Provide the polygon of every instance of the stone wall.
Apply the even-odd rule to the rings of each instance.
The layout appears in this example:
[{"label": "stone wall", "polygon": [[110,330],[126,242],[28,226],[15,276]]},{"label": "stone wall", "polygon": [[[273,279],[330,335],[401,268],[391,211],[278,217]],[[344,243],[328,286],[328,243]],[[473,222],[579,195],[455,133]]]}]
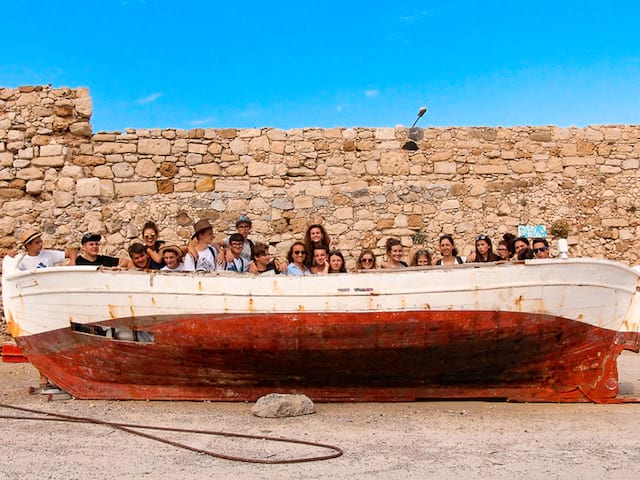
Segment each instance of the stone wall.
[{"label": "stone wall", "polygon": [[443,233],[453,233],[461,250],[468,251],[477,233],[488,233],[493,239],[521,224],[553,224],[562,220],[569,225],[572,256],[600,256],[638,264],[640,247],[639,186],[640,126],[612,125],[581,128],[533,127],[495,128],[402,128],[204,129],[145,129],[92,133],[90,119],[92,108],[87,89],[39,87],[0,88],[0,242],[1,253],[14,246],[23,228],[40,227],[50,248],[79,243],[82,232],[93,231],[105,235],[105,253],[123,254],[146,220],[157,221],[163,239],[183,243],[190,237],[194,220],[209,217],[222,234],[232,232],[235,219],[245,212],[254,220],[252,238],[271,242],[282,255],[292,240],[301,238],[308,224],[322,222],[348,257],[354,258],[362,247],[374,246],[380,254],[385,238],[397,235],[408,248],[418,241],[434,252],[437,237]]}]

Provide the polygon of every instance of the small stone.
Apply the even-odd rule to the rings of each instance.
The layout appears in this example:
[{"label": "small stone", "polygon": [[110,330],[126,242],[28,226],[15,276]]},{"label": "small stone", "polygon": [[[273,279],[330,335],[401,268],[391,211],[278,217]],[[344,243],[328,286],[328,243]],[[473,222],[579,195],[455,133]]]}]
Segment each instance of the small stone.
[{"label": "small stone", "polygon": [[87,97],[78,98],[73,101],[76,111],[78,115],[86,118],[90,117],[92,113],[92,105],[91,98],[87,96]]},{"label": "small stone", "polygon": [[538,142],[548,142],[552,141],[552,132],[549,130],[537,130],[539,131],[532,132],[529,136],[530,140]]},{"label": "small stone", "polygon": [[164,162],[160,165],[159,170],[161,175],[169,178],[173,178],[176,175],[177,171],[177,167],[175,163],[169,162]]},{"label": "small stone", "polygon": [[172,181],[170,180],[158,180],[157,183],[158,189],[158,193],[163,194],[170,193],[174,192],[174,185]]},{"label": "small stone", "polygon": [[76,155],[72,160],[75,165],[82,166],[93,166],[102,165],[106,163],[105,157],[94,156],[90,155]]},{"label": "small stone", "polygon": [[213,178],[209,177],[205,177],[200,179],[196,180],[195,184],[195,188],[196,192],[204,192],[213,191],[215,188],[215,182]]},{"label": "small stone", "polygon": [[87,179],[79,179],[76,184],[76,193],[79,198],[84,197],[96,197],[100,195],[100,178],[89,178]]},{"label": "small stone", "polygon": [[76,122],[69,126],[70,133],[79,136],[86,137],[90,137],[92,133],[92,129],[89,122]]},{"label": "small stone", "polygon": [[348,152],[352,152],[356,151],[356,145],[354,141],[352,140],[345,140],[343,143],[343,151]]},{"label": "small stone", "polygon": [[267,418],[282,418],[296,416],[307,415],[315,413],[315,407],[312,401],[306,395],[298,394],[280,394],[274,393],[259,398],[252,409],[252,414],[258,417]]},{"label": "small stone", "polygon": [[43,181],[41,180],[31,180],[27,182],[26,187],[26,192],[32,195],[38,195],[42,192],[43,186]]},{"label": "small stone", "polygon": [[140,139],[138,142],[138,153],[141,154],[168,155],[171,153],[171,145],[168,139]]}]

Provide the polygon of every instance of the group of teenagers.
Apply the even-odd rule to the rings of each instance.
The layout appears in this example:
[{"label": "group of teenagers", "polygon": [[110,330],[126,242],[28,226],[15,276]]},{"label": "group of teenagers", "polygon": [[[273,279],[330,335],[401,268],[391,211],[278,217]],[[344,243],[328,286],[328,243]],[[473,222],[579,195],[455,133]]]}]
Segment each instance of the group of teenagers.
[{"label": "group of teenagers", "polygon": [[[99,254],[101,235],[96,233],[87,233],[82,236],[80,249],[70,248],[64,251],[43,249],[42,233],[36,230],[26,230],[20,238],[26,252],[18,262],[18,268],[24,270],[47,267],[62,263],[68,257],[70,265],[87,265],[169,271],[173,272],[188,271],[206,272],[221,271],[246,272],[260,274],[317,275],[346,272],[346,262],[342,252],[333,247],[331,240],[324,227],[319,224],[310,225],[307,229],[303,240],[295,241],[289,248],[286,260],[273,260],[269,252],[269,245],[249,239],[252,223],[248,216],[243,215],[235,222],[236,231],[221,241],[215,241],[213,225],[206,219],[196,221],[191,241],[185,246],[172,245],[160,240],[157,225],[153,222],[147,222],[142,229],[143,240],[132,243],[128,250],[129,258],[120,258]],[[414,253],[409,263],[404,261],[404,248],[398,238],[388,238],[385,245],[387,254],[379,263],[373,250],[368,248],[363,249],[355,263],[355,272],[379,268],[387,269],[436,265],[454,265],[464,263],[506,261],[513,259],[549,258],[549,246],[546,239],[517,237],[508,233],[498,243],[495,252],[491,239],[486,235],[478,235],[475,239],[475,251],[465,257],[459,255],[452,236],[447,234],[441,236],[438,241],[440,256],[436,261],[428,250],[421,248]]]}]

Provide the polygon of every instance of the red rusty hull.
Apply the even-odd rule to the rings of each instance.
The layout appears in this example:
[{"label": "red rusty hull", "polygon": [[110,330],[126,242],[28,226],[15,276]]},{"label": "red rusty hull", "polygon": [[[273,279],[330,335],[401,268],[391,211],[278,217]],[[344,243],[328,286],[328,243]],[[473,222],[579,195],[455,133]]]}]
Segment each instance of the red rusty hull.
[{"label": "red rusty hull", "polygon": [[153,333],[153,343],[120,340],[64,329],[17,338],[20,348],[41,372],[77,398],[120,399],[252,401],[268,393],[304,393],[315,401],[400,401],[465,398],[563,402],[613,401],[618,391],[616,359],[623,348],[637,349],[637,334],[624,334],[557,317],[527,313],[472,311],[416,311],[412,312],[250,314],[120,318],[99,325],[125,328]]}]

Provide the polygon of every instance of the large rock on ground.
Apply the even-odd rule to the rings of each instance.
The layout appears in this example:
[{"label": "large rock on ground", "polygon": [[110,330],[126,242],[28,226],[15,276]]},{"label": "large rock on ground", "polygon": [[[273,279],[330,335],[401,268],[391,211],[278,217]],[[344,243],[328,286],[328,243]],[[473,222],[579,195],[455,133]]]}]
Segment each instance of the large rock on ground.
[{"label": "large rock on ground", "polygon": [[313,403],[306,395],[296,394],[279,394],[275,393],[260,397],[252,409],[253,415],[265,418],[279,418],[306,415],[315,413],[315,408]]}]

